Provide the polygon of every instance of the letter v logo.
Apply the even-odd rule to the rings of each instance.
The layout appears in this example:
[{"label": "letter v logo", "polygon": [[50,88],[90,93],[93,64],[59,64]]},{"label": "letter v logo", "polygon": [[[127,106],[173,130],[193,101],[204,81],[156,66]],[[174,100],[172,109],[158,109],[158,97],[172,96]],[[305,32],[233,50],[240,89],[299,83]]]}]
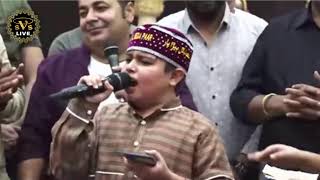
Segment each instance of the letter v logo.
[{"label": "letter v logo", "polygon": [[23,31],[27,26],[28,24],[28,21],[26,19],[24,24],[22,21],[19,21],[19,23]]}]

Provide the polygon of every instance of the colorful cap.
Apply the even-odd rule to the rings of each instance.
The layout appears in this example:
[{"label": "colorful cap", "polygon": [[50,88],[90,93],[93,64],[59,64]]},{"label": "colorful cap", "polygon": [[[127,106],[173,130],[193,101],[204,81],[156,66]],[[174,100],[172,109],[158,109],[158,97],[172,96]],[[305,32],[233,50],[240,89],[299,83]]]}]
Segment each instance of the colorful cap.
[{"label": "colorful cap", "polygon": [[168,62],[176,67],[180,67],[187,72],[188,70],[193,51],[193,47],[192,44],[185,35],[177,30],[170,28],[154,24],[147,24],[142,26],[137,27],[135,31],[132,34],[127,51],[136,50],[141,51],[152,54],[159,58]]}]

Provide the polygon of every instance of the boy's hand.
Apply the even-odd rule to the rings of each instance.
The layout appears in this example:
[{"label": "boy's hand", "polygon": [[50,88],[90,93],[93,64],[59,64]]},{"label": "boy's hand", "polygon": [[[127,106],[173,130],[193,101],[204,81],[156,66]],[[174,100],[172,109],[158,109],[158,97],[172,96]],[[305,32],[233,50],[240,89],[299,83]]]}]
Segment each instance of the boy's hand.
[{"label": "boy's hand", "polygon": [[87,75],[89,76],[85,76],[81,77],[81,78],[78,84],[79,84],[83,83],[96,89],[97,89],[102,86],[104,86],[105,89],[106,90],[98,94],[91,96],[87,96],[85,97],[86,101],[90,102],[91,103],[99,103],[108,98],[112,92],[113,91],[113,87],[107,82],[109,81],[102,81],[105,79],[100,76],[96,75]]},{"label": "boy's hand", "polygon": [[144,180],[150,180],[148,179],[157,180],[161,180],[165,179],[167,180],[171,180],[174,175],[167,166],[167,165],[160,153],[155,150],[151,150],[147,151],[144,151],[149,155],[154,156],[157,161],[156,165],[154,166],[149,166],[138,163],[135,163],[131,161],[124,158],[125,159],[125,163],[128,169],[132,171],[133,171],[133,173],[141,179]]}]

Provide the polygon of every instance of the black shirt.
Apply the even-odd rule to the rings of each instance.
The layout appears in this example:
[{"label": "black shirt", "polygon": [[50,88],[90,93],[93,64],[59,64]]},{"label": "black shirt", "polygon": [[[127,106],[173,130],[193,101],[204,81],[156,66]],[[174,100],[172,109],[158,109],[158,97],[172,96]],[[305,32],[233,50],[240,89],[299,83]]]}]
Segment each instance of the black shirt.
[{"label": "black shirt", "polygon": [[[244,67],[241,79],[237,87],[231,96],[230,103],[232,111],[239,119],[247,121],[247,110],[249,103],[256,95],[274,93],[284,95],[286,88],[298,83],[310,84],[319,87],[320,83],[316,81],[313,76],[315,70],[320,71],[320,30],[312,19],[311,8],[300,10],[290,14],[276,19],[270,23],[259,37],[253,50],[249,58]],[[295,119],[282,116],[266,122],[264,124],[260,141],[260,149],[272,144],[279,143],[290,145],[295,147],[314,152],[320,152],[320,120],[316,122],[304,119]]]}]

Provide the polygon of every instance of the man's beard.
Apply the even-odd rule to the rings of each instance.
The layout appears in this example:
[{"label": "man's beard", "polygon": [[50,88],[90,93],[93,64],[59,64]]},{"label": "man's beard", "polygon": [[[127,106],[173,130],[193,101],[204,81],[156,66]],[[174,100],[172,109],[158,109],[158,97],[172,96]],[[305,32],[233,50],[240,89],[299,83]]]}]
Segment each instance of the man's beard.
[{"label": "man's beard", "polygon": [[188,11],[191,15],[204,21],[209,21],[215,19],[216,17],[225,5],[225,1],[221,0],[202,1],[198,1],[194,0],[193,1],[189,0],[187,1],[186,2],[186,6]]}]

